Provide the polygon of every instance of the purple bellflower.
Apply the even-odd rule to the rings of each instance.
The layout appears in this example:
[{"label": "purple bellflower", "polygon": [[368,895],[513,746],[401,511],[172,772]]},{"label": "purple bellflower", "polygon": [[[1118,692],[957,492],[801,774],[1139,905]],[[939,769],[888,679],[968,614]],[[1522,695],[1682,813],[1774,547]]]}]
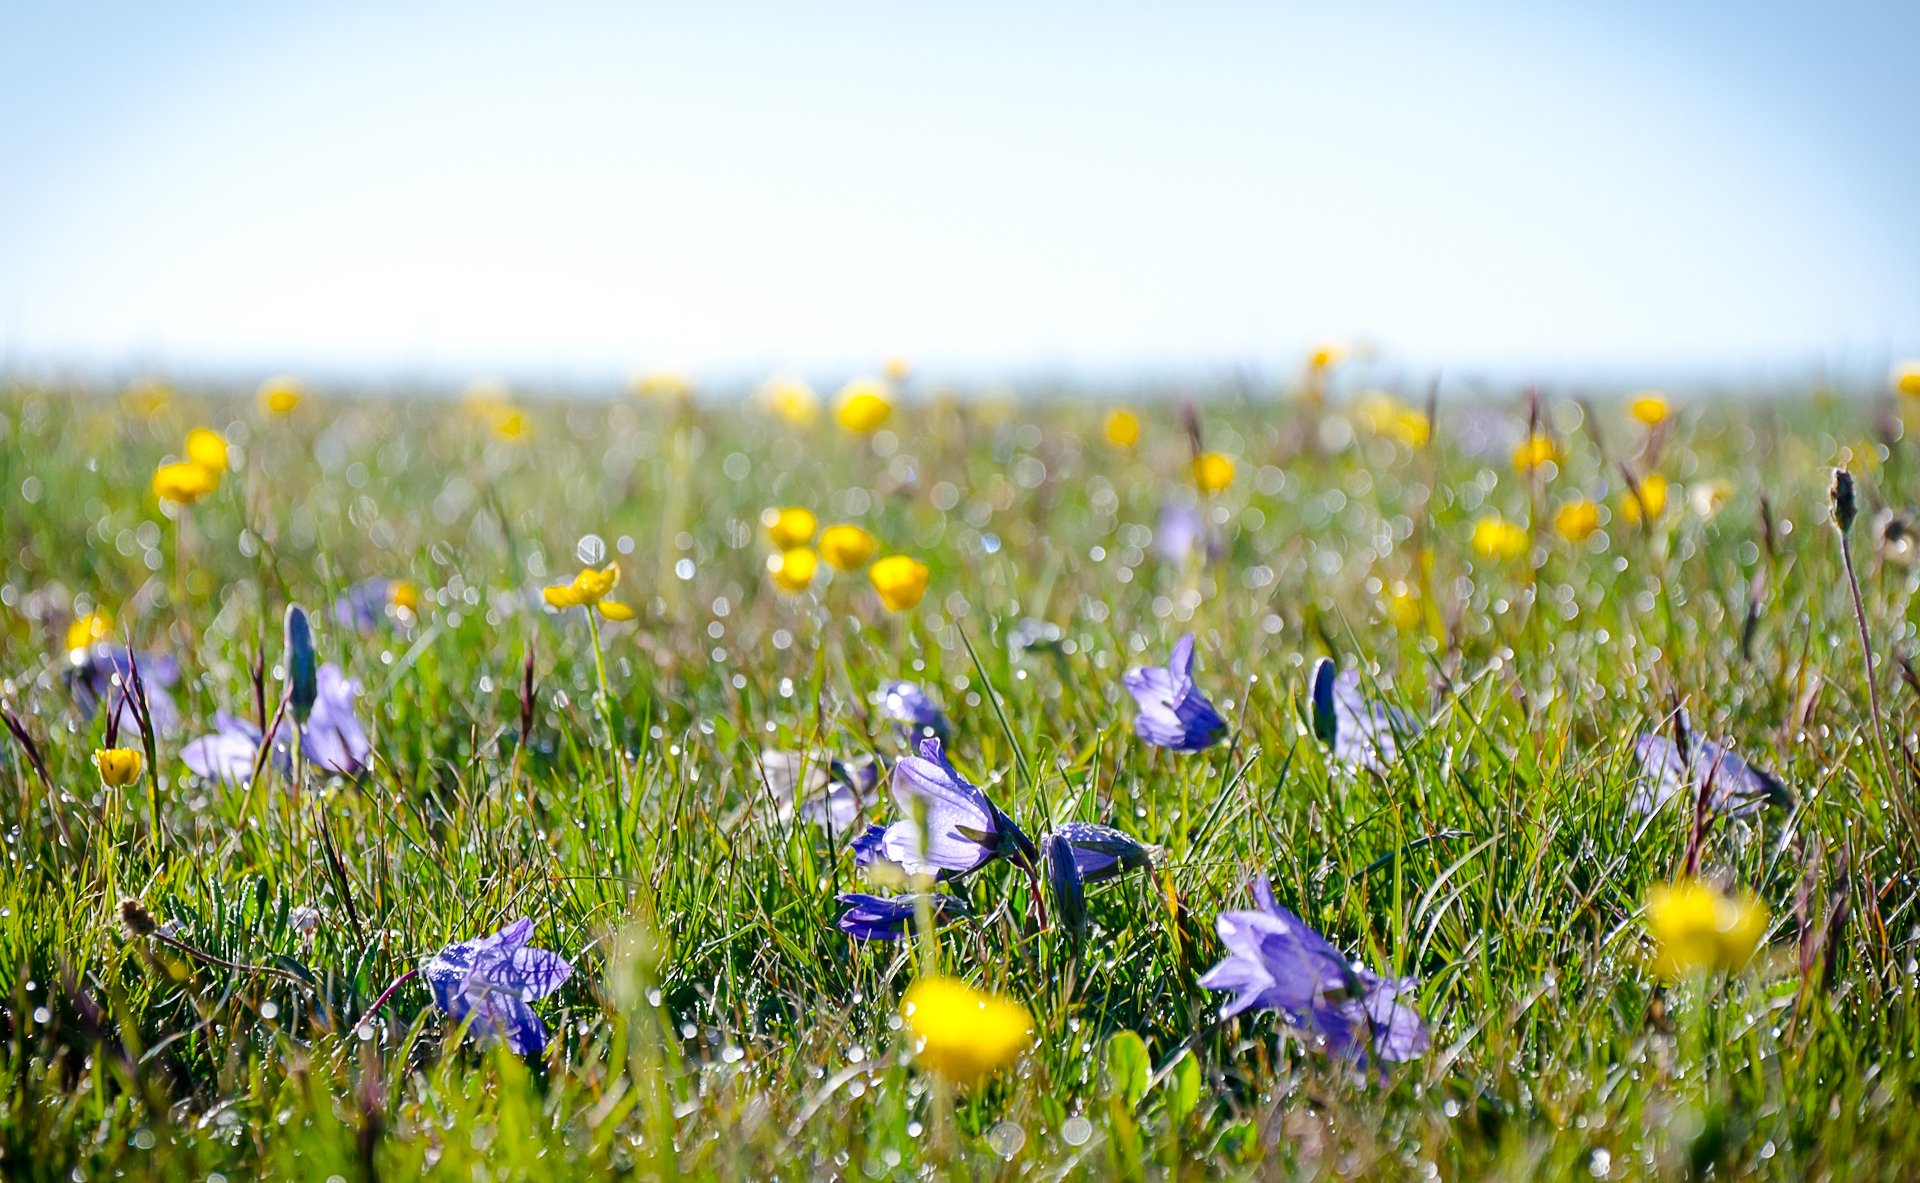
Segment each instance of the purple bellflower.
[{"label": "purple bellflower", "polygon": [[399,584],[389,578],[376,576],[357,582],[336,598],[332,607],[332,616],[336,623],[364,634],[373,634],[390,621],[396,608],[396,587],[406,587],[411,593],[411,585]]},{"label": "purple bellflower", "polygon": [[1190,505],[1169,504],[1163,508],[1153,539],[1154,549],[1164,560],[1177,565],[1187,563],[1204,532],[1204,523],[1198,510]]},{"label": "purple bellflower", "polygon": [[1032,871],[1038,854],[1033,842],[977,787],[964,780],[945,759],[940,741],[931,737],[922,742],[920,755],[903,758],[894,768],[890,794],[905,819],[888,826],[873,826],[853,841],[857,865],[865,868],[877,862],[892,864],[908,877],[953,876],[967,873],[1000,856]]},{"label": "purple bellflower", "polygon": [[501,1037],[514,1052],[524,1055],[542,1053],[546,1044],[546,1027],[528,1004],[553,992],[571,976],[574,968],[560,954],[526,946],[534,922],[523,917],[491,936],[445,946],[420,968],[439,1006],[456,1022],[471,1020],[471,1031],[482,1038]]},{"label": "purple bellflower", "polygon": [[[354,712],[353,702],[359,691],[358,682],[346,678],[338,666],[327,662],[316,673],[316,701],[301,736],[303,755],[317,768],[350,778],[367,769],[372,749],[364,729]],[[180,753],[184,762],[198,777],[244,787],[252,773],[263,734],[255,723],[223,711],[216,713],[215,732],[190,741]],[[283,719],[274,731],[272,762],[283,774],[292,769],[291,730]]]},{"label": "purple bellflower", "polygon": [[1399,740],[1419,730],[1413,720],[1403,711],[1364,698],[1357,670],[1337,674],[1333,660],[1324,657],[1317,662],[1309,679],[1314,730],[1319,739],[1330,747],[1334,760],[1349,769],[1383,769],[1397,757]]},{"label": "purple bellflower", "polygon": [[1057,830],[1042,839],[1047,884],[1053,903],[1053,913],[1060,925],[1076,942],[1084,938],[1088,926],[1083,877],[1078,865],[1078,856],[1065,834]]},{"label": "purple bellflower", "polygon": [[1125,672],[1122,682],[1139,704],[1134,731],[1147,743],[1181,752],[1198,752],[1224,738],[1228,724],[1193,684],[1194,637],[1187,633],[1174,646],[1167,667],[1142,667]]},{"label": "purple bellflower", "polygon": [[1129,870],[1144,868],[1151,864],[1152,852],[1149,847],[1113,827],[1092,823],[1075,821],[1063,823],[1054,829],[1052,836],[1065,842],[1075,864],[1078,876],[1083,883],[1092,884],[1115,878]]},{"label": "purple bellflower", "polygon": [[1326,940],[1274,900],[1267,879],[1263,875],[1253,882],[1256,910],[1222,912],[1215,925],[1229,955],[1198,981],[1206,989],[1232,994],[1220,1009],[1223,1020],[1253,1008],[1273,1010],[1309,1045],[1333,1057],[1353,1059],[1364,1065],[1370,1056],[1396,1063],[1420,1056],[1430,1045],[1430,1036],[1418,1013],[1402,999],[1411,996],[1418,982],[1413,978],[1385,978],[1349,961]]},{"label": "purple bellflower", "polygon": [[137,707],[130,701],[133,665],[137,662],[156,738],[168,738],[177,733],[182,717],[168,690],[180,680],[180,666],[174,658],[154,653],[131,654],[127,649],[103,641],[71,652],[71,665],[63,674],[76,705],[89,723],[105,701],[114,713],[116,730],[129,734],[142,734]]},{"label": "purple bellflower", "polygon": [[880,769],[870,756],[843,761],[824,752],[766,749],[761,753],[756,772],[782,818],[798,817],[836,833],[848,831],[875,801]]},{"label": "purple bellflower", "polygon": [[1676,744],[1664,735],[1649,733],[1640,736],[1635,747],[1642,774],[1628,802],[1630,811],[1650,815],[1684,792],[1690,805],[1705,786],[1710,810],[1718,814],[1737,817],[1751,816],[1767,804],[1790,809],[1794,795],[1775,776],[1753,766],[1721,744],[1695,736],[1690,738],[1687,757],[1684,761]]},{"label": "purple bellflower", "polygon": [[949,916],[965,916],[970,912],[964,900],[947,893],[925,893],[891,896],[881,896],[864,893],[842,893],[835,898],[846,910],[837,921],[837,927],[853,939],[865,941],[902,939],[914,924],[918,898],[924,894],[936,923]]},{"label": "purple bellflower", "polygon": [[949,723],[945,715],[921,686],[908,681],[892,680],[881,684],[874,699],[882,714],[900,727],[910,741],[916,743],[929,737],[946,741],[950,733]]}]

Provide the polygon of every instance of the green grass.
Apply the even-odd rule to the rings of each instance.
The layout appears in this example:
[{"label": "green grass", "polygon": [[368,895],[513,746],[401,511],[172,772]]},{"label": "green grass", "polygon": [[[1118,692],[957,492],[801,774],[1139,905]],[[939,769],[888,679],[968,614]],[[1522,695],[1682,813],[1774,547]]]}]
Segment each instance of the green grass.
[{"label": "green grass", "polygon": [[[1875,760],[1858,635],[1827,503],[1828,465],[1851,463],[1870,511],[1920,494],[1912,447],[1880,406],[1684,402],[1655,442],[1617,406],[1543,405],[1564,458],[1534,483],[1510,467],[1524,405],[1443,406],[1428,449],[1376,437],[1348,410],[1224,397],[1202,404],[1207,446],[1237,458],[1238,480],[1212,504],[1217,552],[1206,565],[1157,558],[1148,535],[1168,499],[1192,496],[1178,407],[1152,405],[1136,452],[1106,446],[1096,406],[905,404],[875,443],[734,406],[530,402],[528,438],[503,442],[452,403],[311,398],[288,419],[263,420],[251,401],[184,395],[147,418],[106,394],[0,389],[0,678],[59,790],[52,800],[10,739],[0,746],[0,1174],[8,1178],[565,1178],[1662,1177],[1909,1178],[1920,1149],[1914,850],[1895,805],[1920,794],[1905,759],[1920,708],[1892,660],[1913,647],[1919,577],[1866,512],[1853,534],[1895,768]],[[948,1102],[909,1062],[896,1001],[917,970],[912,948],[848,944],[831,897],[859,883],[844,845],[755,804],[754,755],[764,745],[900,753],[867,697],[887,677],[923,680],[949,709],[955,762],[1034,834],[1070,817],[1110,822],[1161,848],[1156,869],[1094,889],[1084,952],[1030,920],[1024,876],[994,866],[972,888],[979,915],[943,932],[941,963],[1033,1008],[1037,1041],[1018,1066]],[[1675,703],[1794,786],[1797,808],[1708,834],[1702,869],[1749,886],[1773,909],[1769,945],[1745,972],[1661,988],[1647,968],[1645,890],[1678,874],[1690,834],[1686,808],[1631,815],[1632,742]],[[1222,953],[1211,925],[1256,874],[1341,948],[1383,970],[1418,975],[1434,1048],[1379,1079],[1315,1057],[1263,1017],[1224,1023],[1196,980]],[[321,654],[361,680],[378,763],[365,778],[238,791],[194,783],[177,752],[221,708],[251,714],[250,665],[264,652],[270,680],[286,603],[314,610]],[[581,972],[539,1008],[554,1040],[533,1063],[459,1037],[415,984],[363,1023],[372,999],[429,952],[524,914]],[[134,644],[179,658],[185,734],[160,744],[158,832],[143,789],[103,790],[89,762],[101,729],[75,712],[60,677],[74,608],[104,605]],[[867,528],[933,569],[921,606],[889,616],[857,575],[785,597],[765,577],[761,509],[794,503]],[[1331,769],[1303,714],[1304,674],[1327,651],[1364,661],[1381,694],[1433,721],[1384,775]],[[1200,683],[1233,724],[1231,743],[1183,757],[1138,742],[1119,674],[1197,632]],[[601,627],[617,751],[608,749],[583,614],[546,614],[537,589],[572,576],[577,538],[605,538],[639,619]],[[198,424],[228,432],[237,471],[176,530],[147,492],[152,469]],[[348,583],[380,574],[424,589],[418,622],[365,637],[333,625],[325,609]],[[1537,564],[1476,556],[1471,523],[1489,509],[1534,527]],[[1676,483],[1652,529],[1621,522],[1622,464]],[[1551,509],[1582,491],[1612,508],[1602,533],[1576,547],[1552,535]],[[253,970],[233,971],[122,931],[120,899],[136,896],[186,945]],[[1841,903],[1832,977],[1801,971],[1797,898],[1817,931]],[[1007,633],[1024,616],[1062,625],[1065,651],[1014,658]],[[1426,587],[1412,626],[1390,622],[1384,586]],[[1734,491],[1708,520],[1687,493],[1715,478]],[[524,749],[518,688],[530,652],[538,691]],[[324,913],[310,938],[288,920],[303,905]],[[1750,646],[1741,637],[1756,576],[1762,591]]]}]

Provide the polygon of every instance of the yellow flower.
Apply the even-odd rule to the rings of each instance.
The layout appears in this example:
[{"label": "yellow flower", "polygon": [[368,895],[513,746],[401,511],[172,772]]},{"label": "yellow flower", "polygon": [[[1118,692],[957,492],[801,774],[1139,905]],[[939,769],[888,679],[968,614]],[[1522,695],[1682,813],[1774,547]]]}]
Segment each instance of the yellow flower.
[{"label": "yellow flower", "polygon": [[1704,520],[1709,520],[1718,514],[1735,493],[1733,482],[1724,478],[1711,478],[1691,485],[1688,489],[1688,501],[1695,514]]},{"label": "yellow flower", "polygon": [[114,622],[110,613],[103,609],[98,610],[79,616],[70,625],[66,635],[67,647],[70,651],[88,648],[97,642],[109,640],[113,634]]},{"label": "yellow flower", "polygon": [[655,371],[637,376],[631,384],[634,395],[645,398],[657,398],[671,402],[684,402],[691,398],[693,391],[693,382],[687,375],[670,371]]},{"label": "yellow flower", "polygon": [[1471,538],[1472,547],[1484,557],[1500,559],[1515,559],[1525,554],[1529,545],[1528,533],[1523,527],[1494,514],[1480,518],[1474,525]]},{"label": "yellow flower", "polygon": [[1207,452],[1195,458],[1192,465],[1195,484],[1203,492],[1210,494],[1221,492],[1231,485],[1235,475],[1235,465],[1229,457],[1217,452]]},{"label": "yellow flower", "polygon": [[911,364],[904,356],[896,355],[889,358],[884,365],[884,373],[889,380],[895,383],[903,382],[911,372]]},{"label": "yellow flower", "polygon": [[1419,590],[1401,581],[1395,581],[1388,589],[1383,605],[1386,618],[1397,628],[1403,631],[1409,631],[1418,627],[1424,619]]},{"label": "yellow flower", "polygon": [[1552,440],[1544,434],[1535,433],[1530,435],[1516,446],[1512,454],[1512,463],[1516,470],[1522,473],[1531,473],[1547,463],[1557,459],[1557,450]]},{"label": "yellow flower", "polygon": [[93,759],[102,783],[109,788],[119,788],[131,784],[140,777],[143,767],[143,758],[140,750],[123,748],[96,749]]},{"label": "yellow flower", "polygon": [[892,413],[892,406],[885,386],[876,380],[862,379],[848,383],[839,393],[836,399],[836,418],[842,428],[855,434],[871,434],[884,424]]},{"label": "yellow flower", "polygon": [[819,543],[820,555],[828,564],[841,571],[854,571],[865,565],[872,557],[878,545],[877,539],[869,532],[858,526],[842,524],[829,527],[821,533]]},{"label": "yellow flower", "polygon": [[301,384],[291,377],[278,376],[265,381],[258,389],[257,396],[262,409],[270,415],[283,416],[295,410],[303,399],[304,393]]},{"label": "yellow flower", "polygon": [[1375,390],[1361,394],[1356,400],[1355,412],[1360,421],[1375,433],[1397,440],[1415,449],[1424,447],[1431,438],[1431,425],[1425,412],[1409,405],[1388,392]]},{"label": "yellow flower", "polygon": [[892,555],[875,562],[869,571],[870,581],[887,609],[894,611],[910,610],[920,602],[928,586],[929,570],[925,564],[905,555]]},{"label": "yellow flower", "polygon": [[940,976],[916,980],[903,997],[901,1015],[912,1038],[912,1050],[917,1063],[957,1084],[973,1084],[1014,1061],[1030,1042],[1033,1027],[1028,1010],[1017,1002],[976,990],[955,978]]},{"label": "yellow flower", "polygon": [[1121,408],[1111,412],[1104,421],[1104,433],[1109,445],[1119,449],[1132,449],[1138,442],[1141,432],[1141,421],[1138,415],[1129,409]]},{"label": "yellow flower", "polygon": [[1671,413],[1670,403],[1660,392],[1649,390],[1634,395],[1629,401],[1628,408],[1630,415],[1649,427],[1656,426],[1668,419]]},{"label": "yellow flower", "polygon": [[218,489],[220,482],[220,475],[192,462],[164,463],[156,469],[152,482],[153,493],[159,500],[185,506],[195,504]]},{"label": "yellow flower", "polygon": [[1346,346],[1332,341],[1317,346],[1308,354],[1307,363],[1310,369],[1317,371],[1326,371],[1345,359],[1349,352]]},{"label": "yellow flower", "polygon": [[1659,517],[1663,513],[1667,502],[1668,484],[1665,477],[1653,472],[1638,479],[1638,496],[1629,488],[1621,508],[1622,517],[1629,524],[1639,524],[1644,519],[1650,521]]},{"label": "yellow flower", "polygon": [[761,520],[775,546],[784,550],[802,546],[812,539],[817,527],[817,517],[810,511],[802,507],[770,508],[762,511]]},{"label": "yellow flower", "polygon": [[189,433],[186,440],[186,450],[189,461],[216,474],[223,474],[229,467],[229,447],[223,436],[207,428],[196,428]]},{"label": "yellow flower", "polygon": [[1591,499],[1579,498],[1563,504],[1556,513],[1554,520],[1554,529],[1564,539],[1573,543],[1583,542],[1600,527],[1600,507]]},{"label": "yellow flower", "polygon": [[618,579],[619,571],[617,564],[610,564],[603,569],[586,568],[579,572],[570,583],[550,586],[543,589],[543,598],[547,604],[558,611],[573,607],[592,607],[608,620],[623,621],[634,619],[634,611],[630,606],[607,598]]},{"label": "yellow flower", "polygon": [[810,586],[817,571],[818,557],[811,549],[801,546],[786,549],[768,557],[767,567],[776,585],[784,591],[797,594]]},{"label": "yellow flower", "polygon": [[417,612],[420,592],[417,585],[409,580],[393,580],[389,587],[389,606],[396,611]]},{"label": "yellow flower", "polygon": [[1920,399],[1920,360],[1908,360],[1900,363],[1894,367],[1891,377],[1891,384],[1899,394]]},{"label": "yellow flower", "polygon": [[1671,981],[1701,970],[1737,970],[1752,958],[1769,924],[1767,906],[1746,891],[1732,896],[1698,879],[1689,879],[1653,887],[1649,892],[1646,907],[1646,923],[1655,943],[1654,971]]},{"label": "yellow flower", "polygon": [[782,419],[796,426],[809,426],[816,422],[819,414],[819,398],[809,384],[796,378],[774,377],[762,386],[760,394],[762,401]]}]

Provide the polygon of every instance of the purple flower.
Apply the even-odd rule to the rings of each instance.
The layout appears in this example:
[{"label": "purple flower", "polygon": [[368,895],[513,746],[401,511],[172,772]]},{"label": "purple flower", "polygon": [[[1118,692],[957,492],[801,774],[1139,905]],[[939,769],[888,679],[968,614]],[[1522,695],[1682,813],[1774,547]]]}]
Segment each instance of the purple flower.
[{"label": "purple flower", "polygon": [[1174,645],[1168,666],[1135,668],[1123,674],[1123,683],[1137,701],[1139,712],[1135,721],[1135,732],[1147,743],[1181,752],[1200,751],[1224,738],[1228,724],[1198,690],[1192,680],[1194,637],[1188,633]]},{"label": "purple flower", "polygon": [[883,715],[902,727],[913,742],[932,737],[945,740],[949,733],[949,724],[945,715],[921,686],[907,681],[893,680],[882,683],[876,696],[876,701]]},{"label": "purple flower", "polygon": [[1061,927],[1076,941],[1084,938],[1088,921],[1085,903],[1084,880],[1078,865],[1078,856],[1067,836],[1057,830],[1042,840],[1049,893],[1053,901],[1055,915]]},{"label": "purple flower", "polygon": [[336,623],[364,634],[376,633],[387,621],[394,604],[395,581],[384,577],[372,577],[355,584],[336,598],[332,607],[332,616]]},{"label": "purple flower", "polygon": [[1361,693],[1359,672],[1353,670],[1336,674],[1334,662],[1326,657],[1317,662],[1310,676],[1311,702],[1315,734],[1332,749],[1333,760],[1350,769],[1383,768],[1397,757],[1399,740],[1419,730],[1411,718],[1400,710],[1367,700]]},{"label": "purple flower", "polygon": [[1113,827],[1092,823],[1074,821],[1063,823],[1055,828],[1052,836],[1065,842],[1071,853],[1079,878],[1088,885],[1117,877],[1129,870],[1148,867],[1151,862],[1151,851],[1147,846]]},{"label": "purple flower", "polygon": [[547,1031],[528,1003],[552,993],[572,975],[573,967],[557,953],[525,946],[534,922],[523,917],[491,936],[446,946],[422,966],[422,973],[433,992],[436,1003],[456,1022],[471,1020],[471,1031],[482,1038],[500,1037],[518,1054],[537,1054],[545,1048]]},{"label": "purple flower", "polygon": [[104,701],[110,703],[117,729],[128,734],[142,734],[137,709],[130,700],[132,666],[137,661],[156,738],[168,738],[178,732],[180,713],[167,689],[179,682],[180,666],[172,657],[151,653],[130,654],[128,649],[103,642],[70,652],[71,667],[63,674],[76,705],[90,724]]},{"label": "purple flower", "polygon": [[[344,776],[357,776],[366,769],[372,747],[353,709],[353,700],[360,690],[357,682],[347,679],[336,664],[320,665],[316,677],[317,698],[301,737],[304,757],[317,768]],[[261,742],[261,730],[252,722],[221,711],[216,714],[214,733],[194,739],[181,752],[182,759],[197,776],[241,787],[249,781]],[[273,763],[284,775],[292,767],[290,729],[283,719],[273,733]]]},{"label": "purple flower", "polygon": [[921,744],[921,755],[903,758],[894,768],[890,794],[906,819],[885,827],[872,827],[853,841],[857,865],[866,867],[878,861],[892,864],[909,877],[964,874],[999,856],[1031,868],[1038,853],[1030,839],[977,787],[964,780],[945,759],[939,739],[928,738]]},{"label": "purple flower", "polygon": [[1642,772],[1629,800],[1629,809],[1640,814],[1653,814],[1685,789],[1690,806],[1703,786],[1707,787],[1711,811],[1730,816],[1749,816],[1769,804],[1789,809],[1794,801],[1791,792],[1774,776],[1753,766],[1721,744],[1694,736],[1690,738],[1688,757],[1684,762],[1675,743],[1663,735],[1648,732],[1637,739],[1636,753]]},{"label": "purple flower", "polygon": [[320,667],[317,674],[317,698],[311,715],[301,733],[302,747],[306,759],[318,767],[348,777],[356,776],[366,769],[371,753],[371,744],[354,712],[353,702],[361,690],[358,682],[346,678],[338,666],[328,662]]},{"label": "purple flower", "polygon": [[1370,1054],[1388,1062],[1406,1061],[1425,1052],[1431,1039],[1421,1017],[1401,999],[1413,994],[1416,978],[1384,978],[1350,961],[1293,913],[1277,905],[1264,875],[1253,882],[1257,910],[1224,912],[1217,917],[1216,929],[1229,955],[1199,980],[1202,987],[1234,995],[1220,1009],[1223,1020],[1252,1008],[1275,1010],[1308,1044],[1332,1056],[1366,1062]]},{"label": "purple flower", "polygon": [[835,900],[847,909],[837,921],[837,928],[856,940],[897,940],[905,936],[914,921],[918,899],[927,899],[936,923],[949,916],[963,916],[969,913],[966,903],[957,896],[943,893],[923,893],[886,897],[863,893],[841,893]]},{"label": "purple flower", "polygon": [[1204,531],[1204,524],[1199,512],[1192,506],[1169,504],[1163,508],[1153,541],[1156,552],[1167,562],[1183,565],[1191,556]]},{"label": "purple flower", "polygon": [[783,818],[799,817],[834,832],[847,831],[874,802],[880,769],[871,757],[842,761],[823,752],[768,749],[762,751],[757,769],[761,782]]}]

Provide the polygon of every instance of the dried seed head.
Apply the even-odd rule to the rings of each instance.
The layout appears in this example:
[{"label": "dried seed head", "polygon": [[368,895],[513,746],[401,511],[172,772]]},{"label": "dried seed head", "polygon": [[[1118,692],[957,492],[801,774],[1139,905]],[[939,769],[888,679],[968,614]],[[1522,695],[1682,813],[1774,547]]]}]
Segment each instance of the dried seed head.
[{"label": "dried seed head", "polygon": [[1843,537],[1849,532],[1858,513],[1853,476],[1847,468],[1834,468],[1830,493],[1834,520]]},{"label": "dried seed head", "polygon": [[149,936],[156,931],[158,926],[153,916],[138,898],[128,897],[122,900],[119,906],[120,916],[122,923],[130,935],[137,937]]}]

